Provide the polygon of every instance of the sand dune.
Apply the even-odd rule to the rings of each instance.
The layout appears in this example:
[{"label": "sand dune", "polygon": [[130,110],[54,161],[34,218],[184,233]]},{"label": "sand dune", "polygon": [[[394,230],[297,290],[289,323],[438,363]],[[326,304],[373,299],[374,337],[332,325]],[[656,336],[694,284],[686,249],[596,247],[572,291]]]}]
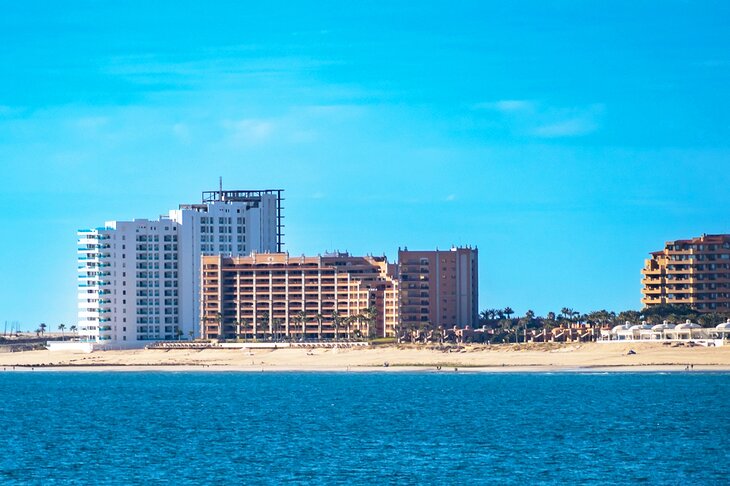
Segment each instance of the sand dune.
[{"label": "sand dune", "polygon": [[[461,370],[502,371],[594,370],[684,370],[687,365],[693,365],[694,370],[730,370],[730,347],[673,347],[650,343],[608,344],[585,343],[581,344],[543,344],[486,346],[469,346],[449,352],[431,347],[401,346],[381,346],[368,349],[288,349],[266,350],[212,349],[198,350],[136,350],[95,352],[90,354],[64,351],[32,351],[0,354],[0,368],[35,367],[61,369],[124,370],[160,369],[179,370],[216,370],[249,371],[338,370],[363,371],[380,370],[395,371],[425,369]],[[636,354],[628,354],[629,350],[634,350]]]}]

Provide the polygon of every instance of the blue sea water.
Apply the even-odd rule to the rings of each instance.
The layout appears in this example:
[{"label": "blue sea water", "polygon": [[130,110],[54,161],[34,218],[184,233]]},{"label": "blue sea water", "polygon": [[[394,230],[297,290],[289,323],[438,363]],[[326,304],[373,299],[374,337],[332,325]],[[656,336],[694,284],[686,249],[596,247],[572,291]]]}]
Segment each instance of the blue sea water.
[{"label": "blue sea water", "polygon": [[278,484],[283,483],[338,484],[575,484],[579,483],[728,484],[730,469],[730,374],[716,373],[537,374],[429,373],[339,373],[0,372],[0,484]]}]

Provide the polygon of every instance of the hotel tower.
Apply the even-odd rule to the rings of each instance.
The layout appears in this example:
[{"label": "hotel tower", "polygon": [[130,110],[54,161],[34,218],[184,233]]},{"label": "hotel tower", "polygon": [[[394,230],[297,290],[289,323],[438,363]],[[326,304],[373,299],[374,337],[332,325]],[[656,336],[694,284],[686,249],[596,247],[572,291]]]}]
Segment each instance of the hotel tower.
[{"label": "hotel tower", "polygon": [[138,347],[152,341],[199,337],[200,323],[200,296],[201,255],[243,256],[255,252],[282,252],[282,190],[226,191],[204,191],[201,204],[185,204],[156,220],[110,221],[100,228],[78,230],[78,263],[79,333],[82,340],[112,347]]},{"label": "hotel tower", "polygon": [[308,340],[342,338],[368,338],[394,336],[398,317],[397,279],[392,274],[397,270],[385,257],[353,256],[346,253],[333,253],[317,256],[291,256],[286,253],[253,254],[243,257],[205,256],[202,260],[202,286],[203,338],[214,339]]},{"label": "hotel tower", "polygon": [[701,312],[730,312],[730,235],[706,235],[686,240],[679,240],[667,242],[663,250],[651,253],[651,258],[646,260],[642,275],[642,304],[647,307],[663,304],[688,305]]},{"label": "hotel tower", "polygon": [[454,247],[449,250],[419,251],[399,250],[398,257],[400,296],[400,319],[404,327],[415,327],[426,325],[448,328],[469,326],[474,327],[478,324],[478,249],[468,247]]}]

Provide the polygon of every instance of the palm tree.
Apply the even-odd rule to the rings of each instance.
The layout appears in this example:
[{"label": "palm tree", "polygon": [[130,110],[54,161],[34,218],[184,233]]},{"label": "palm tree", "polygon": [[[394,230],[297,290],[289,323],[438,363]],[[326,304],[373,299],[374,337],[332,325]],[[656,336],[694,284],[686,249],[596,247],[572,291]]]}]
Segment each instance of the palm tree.
[{"label": "palm tree", "polygon": [[322,326],[324,318],[324,315],[318,312],[315,316],[316,321],[317,319],[318,325],[318,340],[321,341],[322,339]]},{"label": "palm tree", "polygon": [[331,315],[335,333],[335,340],[336,342],[339,338],[339,327],[341,322],[341,318],[337,310],[334,310]]},{"label": "palm tree", "polygon": [[39,330],[40,334],[45,334],[45,331],[46,327],[47,327],[45,323],[41,323],[39,326]]},{"label": "palm tree", "polygon": [[574,320],[575,316],[579,315],[579,313],[574,310],[574,309],[566,307],[565,307],[561,309],[561,313],[564,319],[569,321],[571,324]]},{"label": "palm tree", "polygon": [[215,320],[218,324],[218,339],[222,339],[221,340],[225,339],[224,329],[223,325],[224,319],[223,314],[217,311],[216,315]]},{"label": "palm tree", "polygon": [[240,339],[241,335],[241,322],[237,320],[233,322],[235,323],[236,332],[235,339],[238,340]]},{"label": "palm tree", "polygon": [[[261,315],[260,319],[261,321],[261,326],[262,328],[270,324],[269,313],[265,310]],[[256,326],[256,328],[254,332],[256,336],[258,333],[258,326]],[[265,328],[262,332],[264,340],[265,340]]]},{"label": "palm tree", "polygon": [[[533,323],[535,316],[534,311],[528,310],[523,318],[518,321],[518,329],[520,324],[523,329],[523,342],[527,344],[527,335],[528,327]],[[517,339],[517,335],[516,333],[516,341]]]},{"label": "palm tree", "polygon": [[58,328],[62,333],[62,341],[65,340],[64,329],[65,331],[66,326],[62,323],[60,324],[59,324]]},{"label": "palm tree", "polygon": [[[363,316],[366,322],[367,326],[367,333],[369,340],[375,337],[377,332],[376,325],[377,316],[378,314],[377,307],[373,306],[369,306],[366,310]],[[383,324],[383,331],[385,334],[385,321]]]},{"label": "palm tree", "polygon": [[346,327],[346,338],[349,342],[351,339],[351,324],[354,322],[355,316],[348,316],[344,318],[344,322]]},{"label": "palm tree", "polygon": [[69,329],[74,335],[77,333],[77,326],[75,325],[71,325]]},{"label": "palm tree", "polygon": [[274,339],[274,329],[275,319],[273,319],[267,312],[268,320],[269,334],[272,340]]},{"label": "palm tree", "polygon": [[505,338],[507,343],[511,342],[510,341],[510,334],[512,331],[511,321],[507,320],[502,320],[501,324],[502,326],[502,330],[505,334]]},{"label": "palm tree", "polygon": [[301,326],[301,340],[304,341],[306,333],[307,314],[305,310],[304,309],[300,311],[295,315],[295,319]]},{"label": "palm tree", "polygon": [[281,340],[281,330],[282,320],[278,318],[276,318],[272,320],[272,325],[275,330],[274,340],[277,342]]},{"label": "palm tree", "polygon": [[353,331],[354,334],[356,339],[361,337],[362,335],[362,322],[365,317],[363,313],[358,313],[354,315],[353,316],[353,324],[355,324],[355,328]]},{"label": "palm tree", "polygon": [[510,319],[511,315],[514,314],[514,310],[512,308],[508,307],[505,307],[503,311],[504,315],[508,318],[506,319]]}]

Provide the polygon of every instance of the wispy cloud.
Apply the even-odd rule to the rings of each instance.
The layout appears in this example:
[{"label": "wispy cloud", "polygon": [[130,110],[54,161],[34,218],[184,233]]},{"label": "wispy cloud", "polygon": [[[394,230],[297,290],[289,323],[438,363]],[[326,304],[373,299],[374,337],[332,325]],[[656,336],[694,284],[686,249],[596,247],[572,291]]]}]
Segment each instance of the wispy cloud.
[{"label": "wispy cloud", "polygon": [[531,132],[536,136],[542,138],[553,138],[572,137],[584,135],[594,132],[597,128],[597,125],[593,119],[587,118],[575,118],[548,124],[537,127]]},{"label": "wispy cloud", "polygon": [[240,120],[226,120],[222,122],[223,128],[227,130],[231,141],[237,144],[253,144],[265,142],[271,137],[275,129],[275,125],[273,121],[264,119],[244,119]]},{"label": "wispy cloud", "polygon": [[564,107],[528,100],[504,100],[479,103],[474,106],[475,109],[492,111],[500,114],[499,123],[507,127],[517,135],[524,135],[546,139],[583,136],[595,132],[600,126],[600,119],[604,111],[604,104],[593,104],[585,106]]},{"label": "wispy cloud", "polygon": [[545,116],[548,120],[535,127],[531,132],[532,135],[542,138],[558,138],[584,136],[594,132],[599,128],[599,121],[605,109],[603,104],[593,104],[585,107],[580,107],[556,109],[546,112]]},{"label": "wispy cloud", "polygon": [[482,110],[493,110],[505,113],[527,112],[535,110],[535,102],[528,100],[498,100],[498,101],[478,103],[474,106],[475,109]]}]

